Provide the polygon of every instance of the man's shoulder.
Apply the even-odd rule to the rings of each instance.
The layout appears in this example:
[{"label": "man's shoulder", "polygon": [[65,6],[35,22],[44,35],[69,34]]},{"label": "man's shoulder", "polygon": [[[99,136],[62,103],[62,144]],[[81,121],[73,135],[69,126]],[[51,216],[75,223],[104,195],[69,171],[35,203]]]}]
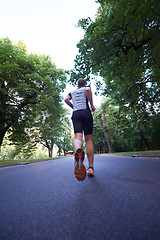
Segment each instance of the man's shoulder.
[{"label": "man's shoulder", "polygon": [[85,92],[86,91],[87,92],[91,92],[91,87],[90,86],[86,86]]},{"label": "man's shoulder", "polygon": [[72,94],[78,89],[74,89],[70,92]]},{"label": "man's shoulder", "polygon": [[84,92],[88,89],[91,89],[90,86],[84,86],[86,87],[77,88],[73,89],[70,93],[72,95],[77,92]]},{"label": "man's shoulder", "polygon": [[91,89],[91,87],[89,85],[85,87],[87,89]]}]

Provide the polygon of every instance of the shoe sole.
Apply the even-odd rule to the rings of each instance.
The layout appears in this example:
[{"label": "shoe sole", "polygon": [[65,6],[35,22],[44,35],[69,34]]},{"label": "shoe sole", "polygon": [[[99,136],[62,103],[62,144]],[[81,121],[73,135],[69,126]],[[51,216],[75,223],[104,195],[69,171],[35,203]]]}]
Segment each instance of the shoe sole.
[{"label": "shoe sole", "polygon": [[86,169],[83,163],[85,157],[85,153],[84,153],[83,149],[79,148],[79,150],[78,148],[75,154],[75,160],[76,164],[74,172],[75,176],[78,181],[84,181],[86,177]]},{"label": "shoe sole", "polygon": [[89,177],[93,177],[94,176],[94,172],[95,171],[91,172],[87,170],[87,173]]},{"label": "shoe sole", "polygon": [[89,177],[93,177],[94,175],[94,173],[88,173],[87,171],[87,173]]},{"label": "shoe sole", "polygon": [[86,177],[86,169],[84,165],[81,166],[79,170],[79,168],[78,164],[75,168],[74,172],[75,176],[78,181],[84,181]]}]

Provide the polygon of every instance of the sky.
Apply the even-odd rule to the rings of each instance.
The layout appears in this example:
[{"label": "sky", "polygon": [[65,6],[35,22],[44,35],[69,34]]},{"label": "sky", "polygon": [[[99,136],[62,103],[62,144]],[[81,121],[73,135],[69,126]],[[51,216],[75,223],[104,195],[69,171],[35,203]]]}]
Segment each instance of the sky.
[{"label": "sky", "polygon": [[[0,38],[4,38],[7,37],[15,42],[21,40],[26,44],[28,53],[39,53],[49,55],[55,64],[57,68],[61,68],[67,70],[73,69],[74,65],[74,60],[78,51],[76,46],[79,41],[83,38],[84,33],[81,28],[76,27],[79,19],[90,17],[93,21],[99,5],[95,0],[0,0],[0,7],[1,11],[0,18]],[[64,94],[69,90],[73,88],[69,84]],[[100,103],[101,97],[96,97],[96,103]],[[93,92],[95,89],[93,85]]]}]

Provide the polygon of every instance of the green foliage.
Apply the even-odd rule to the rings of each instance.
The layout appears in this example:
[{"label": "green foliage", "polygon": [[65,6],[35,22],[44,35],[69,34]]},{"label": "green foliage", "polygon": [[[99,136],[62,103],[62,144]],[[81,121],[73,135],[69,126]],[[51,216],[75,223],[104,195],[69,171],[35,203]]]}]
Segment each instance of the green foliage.
[{"label": "green foliage", "polygon": [[[145,150],[141,140],[140,135],[139,128],[136,127],[132,118],[121,110],[111,99],[107,98],[102,105],[94,114],[94,124],[93,141],[96,152],[100,153],[104,152],[108,152],[107,145],[104,134],[103,130],[98,121],[98,119],[102,117],[102,108],[106,109],[105,110],[106,126],[109,132],[113,148],[115,152],[140,151]],[[151,117],[149,121],[147,122],[145,127],[142,129],[147,140],[150,146],[150,149],[155,150],[160,148],[159,142],[160,130],[159,122],[160,120],[160,115],[158,114]]]},{"label": "green foliage", "polygon": [[[153,1],[149,0],[144,1],[140,0],[118,0],[98,0],[100,5],[94,22],[89,19],[81,19],[78,24],[85,32],[84,37],[77,45],[79,52],[75,60],[75,67],[70,73],[71,77],[70,81],[74,83],[77,78],[84,77],[88,80],[91,74],[98,74],[103,77],[105,85],[103,94],[112,98],[123,113],[130,121],[135,130],[135,137],[141,131],[145,132],[145,130],[150,121],[152,121],[152,117],[159,112],[160,81],[160,57],[159,53],[160,47],[160,5],[158,0]],[[97,88],[101,87],[101,83],[97,81]],[[137,142],[141,148],[141,144]],[[139,138],[138,135],[135,139]]]},{"label": "green foliage", "polygon": [[94,121],[93,136],[92,141],[93,139],[94,149],[96,153],[103,153],[108,152],[107,144],[106,140],[104,136],[104,133],[102,128],[98,122],[96,117],[94,114]]},{"label": "green foliage", "polygon": [[152,116],[150,120],[147,124],[145,129],[144,130],[146,134],[146,135],[148,138],[149,145],[152,150],[155,150],[160,149],[160,123],[159,125],[160,121],[160,114],[158,114],[153,116]]},{"label": "green foliage", "polygon": [[59,130],[58,128],[58,133],[59,133],[57,138],[56,139],[55,144],[58,146],[59,150],[59,156],[61,153],[63,149],[64,153],[65,156],[66,152],[73,149],[72,142],[73,144],[73,140],[72,137],[73,139],[71,132],[72,127],[71,126],[70,120],[68,118],[64,117],[61,121],[61,124]]},{"label": "green foliage", "polygon": [[63,113],[61,101],[61,92],[65,89],[66,75],[62,69],[57,69],[48,56],[32,54],[28,56],[25,46],[21,41],[15,46],[9,39],[0,39],[0,147],[2,143],[6,132],[9,140],[17,145],[17,149],[23,149],[23,153],[31,152],[29,151],[35,144],[34,132],[37,127],[43,137],[45,134],[45,138],[50,137],[49,130],[56,127]]},{"label": "green foliage", "polygon": [[66,118],[67,112],[68,111],[61,106],[60,104],[59,115],[56,116],[56,112],[55,114],[49,114],[46,112],[42,114],[44,115],[37,114],[35,121],[34,126],[33,132],[30,132],[30,135],[34,141],[41,144],[45,147],[48,148],[49,155],[51,158],[52,154],[53,146],[57,145],[59,149],[59,154],[63,151],[65,152],[72,149],[71,132],[71,126],[70,121]]},{"label": "green foliage", "polygon": [[115,98],[120,105],[128,104],[131,108],[135,105],[146,110],[146,106],[149,102],[150,110],[153,111],[153,105],[159,101],[160,68],[159,64],[160,60],[158,52],[160,45],[159,39],[160,35],[159,27],[160,7],[158,1],[150,1],[152,0],[142,1],[137,0],[131,1],[122,0],[118,1],[111,1],[99,1],[101,5],[98,11],[97,16],[94,22],[83,19],[79,21],[79,25],[85,30],[84,38],[78,43],[79,53],[75,60],[75,68],[71,73],[71,81],[74,82],[76,78],[87,76],[88,77],[91,72],[95,74],[98,72],[103,76],[106,84],[105,95],[108,94]]},{"label": "green foliage", "polygon": [[5,160],[23,159],[27,159],[31,158],[34,154],[34,153],[36,150],[36,144],[34,144],[29,142],[25,144],[18,143],[20,144],[16,145],[7,145],[3,146],[2,151],[2,156],[5,156]]}]

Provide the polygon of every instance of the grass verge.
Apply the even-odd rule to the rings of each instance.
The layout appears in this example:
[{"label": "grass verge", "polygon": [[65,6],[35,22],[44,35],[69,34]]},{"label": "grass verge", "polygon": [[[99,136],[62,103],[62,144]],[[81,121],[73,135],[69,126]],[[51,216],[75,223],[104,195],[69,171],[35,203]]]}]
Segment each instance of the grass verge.
[{"label": "grass verge", "polygon": [[45,158],[29,159],[25,159],[21,160],[23,159],[13,160],[1,160],[0,162],[0,166],[16,165],[20,165],[34,162],[46,161],[53,160],[61,158],[64,158],[64,156],[60,157],[53,157],[51,158],[47,157],[49,158]]},{"label": "grass verge", "polygon": [[160,151],[140,151],[138,152],[126,152],[112,153],[105,153],[108,155],[129,155],[133,156],[136,155],[151,156],[160,156]]}]

